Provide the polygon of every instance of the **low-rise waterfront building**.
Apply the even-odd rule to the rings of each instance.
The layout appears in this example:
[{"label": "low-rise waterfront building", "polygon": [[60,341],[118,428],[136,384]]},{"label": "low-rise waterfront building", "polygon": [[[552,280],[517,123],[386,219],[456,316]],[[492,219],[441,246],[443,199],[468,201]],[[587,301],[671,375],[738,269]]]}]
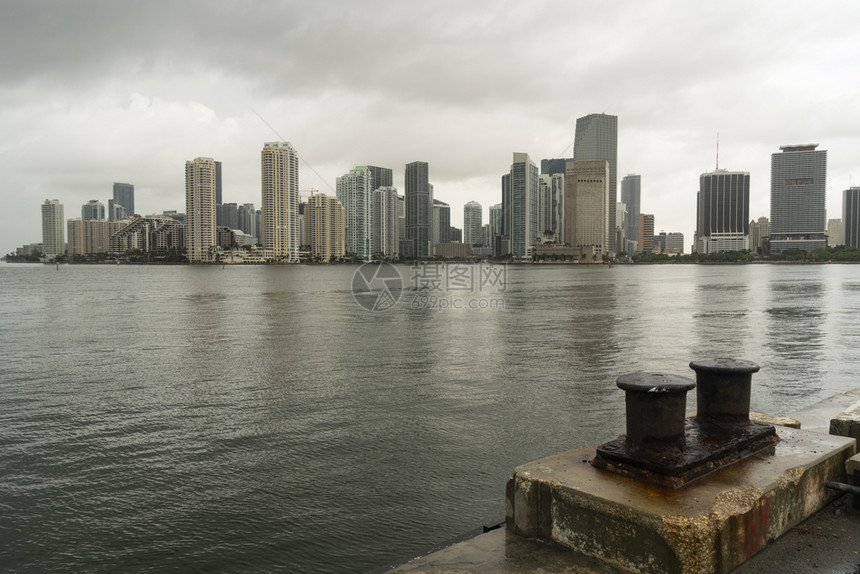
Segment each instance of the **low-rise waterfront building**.
[{"label": "low-rise waterfront building", "polygon": [[434,247],[434,252],[435,256],[445,259],[464,259],[472,257],[472,246],[458,241],[449,242],[437,243]]}]

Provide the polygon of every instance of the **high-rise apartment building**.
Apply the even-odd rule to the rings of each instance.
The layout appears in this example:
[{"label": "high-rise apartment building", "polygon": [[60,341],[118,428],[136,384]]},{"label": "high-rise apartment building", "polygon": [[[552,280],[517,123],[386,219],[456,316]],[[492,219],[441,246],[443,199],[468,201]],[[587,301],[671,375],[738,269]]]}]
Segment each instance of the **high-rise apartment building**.
[{"label": "high-rise apartment building", "polygon": [[73,255],[85,255],[99,253],[108,253],[110,244],[109,240],[112,234],[120,230],[127,223],[118,221],[110,222],[103,219],[71,219],[67,221],[68,243],[68,254]]},{"label": "high-rise apartment building", "polygon": [[224,224],[222,218],[222,162],[216,160],[215,165],[216,189],[216,227],[223,226]]},{"label": "high-rise apartment building", "polygon": [[749,208],[750,176],[749,172],[731,172],[724,170],[700,174],[700,184],[697,200],[697,234],[698,240],[697,251],[704,254],[728,251],[737,251],[749,249]]},{"label": "high-rise apartment building", "polygon": [[548,236],[557,242],[561,243],[565,242],[564,233],[565,195],[564,172],[551,174],[540,174],[539,179],[539,218],[538,227],[540,236]]},{"label": "high-rise apartment building", "polygon": [[87,203],[82,205],[82,213],[81,220],[105,219],[105,206],[99,200],[89,200]]},{"label": "high-rise apartment building", "polygon": [[500,255],[497,251],[497,242],[496,238],[503,236],[502,227],[503,210],[501,203],[489,206],[489,225],[490,243],[488,244],[492,249],[492,255]]},{"label": "high-rise apartment building", "polygon": [[41,207],[42,225],[42,253],[50,259],[54,258],[65,253],[64,219],[64,206],[57,200],[49,200],[47,198]]},{"label": "high-rise apartment building", "polygon": [[372,240],[371,235],[372,219],[371,215],[374,185],[372,172],[365,166],[357,166],[344,176],[337,178],[337,197],[346,212],[346,251],[363,260],[370,260],[372,253]]},{"label": "high-rise apartment building", "polygon": [[797,145],[780,146],[781,153],[773,153],[771,157],[770,236],[770,251],[777,254],[789,249],[811,250],[826,247],[826,188],[827,150],[816,150],[818,144]]},{"label": "high-rise apartment building", "polygon": [[121,205],[117,203],[112,198],[108,202],[108,213],[107,213],[109,221],[116,221],[121,220],[131,214],[126,214],[125,208]]},{"label": "high-rise apartment building", "polygon": [[222,203],[221,208],[222,217],[221,222],[218,226],[224,226],[233,229],[239,229],[239,206],[235,203]]},{"label": "high-rise apartment building", "polygon": [[346,215],[345,210],[336,197],[328,196],[324,194],[317,194],[309,197],[305,211],[306,222],[309,228],[311,254],[315,257],[319,257],[326,262],[333,257],[343,257],[345,253],[345,224]]},{"label": "high-rise apartment building", "polygon": [[608,160],[580,161],[569,161],[566,166],[565,183],[565,239],[572,247],[593,248],[595,257],[599,259],[603,255],[608,253],[610,230],[610,211],[614,220],[615,202],[611,202],[609,196],[609,183],[610,175]]},{"label": "high-rise apartment building", "polygon": [[[136,217],[119,222],[109,222],[112,230],[108,242],[108,252],[114,254],[122,254],[131,249],[146,251],[163,251],[174,250],[180,252],[188,252],[187,237],[187,227],[172,217],[164,215]],[[214,207],[214,192],[212,204]]]},{"label": "high-rise apartment building", "polygon": [[113,200],[115,205],[121,205],[125,210],[125,215],[128,216],[135,214],[134,193],[134,184],[123,183],[113,182]]},{"label": "high-rise apartment building", "polygon": [[639,235],[638,227],[639,217],[641,210],[641,176],[637,174],[629,174],[622,179],[621,186],[621,202],[626,205],[628,226],[623,232],[628,239],[636,242]]},{"label": "high-rise apartment building", "polygon": [[216,173],[215,161],[211,158],[199,157],[191,161],[187,161],[185,170],[186,180],[186,240],[187,256],[190,262],[209,260],[209,250],[217,245],[216,236],[216,219],[215,212],[216,190]]},{"label": "high-rise apartment building", "polygon": [[[577,119],[574,143],[574,160],[581,161],[606,160],[609,164],[609,177],[608,186],[609,200],[608,205],[614,206],[617,201],[617,134],[618,120],[617,116],[602,114],[591,114]],[[614,233],[610,233],[608,248],[604,249],[604,253],[615,253]],[[609,211],[608,229],[614,231],[616,226],[614,209]]]},{"label": "high-rise apartment building", "polygon": [[530,160],[528,154],[515,152],[509,173],[502,177],[503,234],[510,238],[510,252],[514,257],[525,258],[529,256],[532,248],[536,243],[540,234],[539,225],[539,171],[535,163]]},{"label": "high-rise apartment building", "polygon": [[651,253],[654,249],[654,224],[655,222],[653,214],[644,214],[640,213],[638,222],[639,234],[637,239],[640,252]]},{"label": "high-rise apartment building", "polygon": [[431,242],[433,246],[439,243],[446,243],[450,241],[450,205],[437,199],[433,199],[433,204],[431,228]]},{"label": "high-rise apartment building", "polygon": [[429,165],[425,162],[414,162],[405,166],[406,235],[409,245],[410,253],[403,253],[405,257],[427,258],[432,254],[431,243],[431,230],[433,205],[431,188],[429,182]]},{"label": "high-rise apartment building", "polygon": [[860,248],[860,187],[851,187],[843,192],[843,218],[842,218],[844,238],[844,245],[849,247]]},{"label": "high-rise apartment building", "polygon": [[828,219],[827,226],[827,243],[829,247],[845,245],[845,237],[843,219]]},{"label": "high-rise apartment building", "polygon": [[482,217],[483,209],[480,203],[473,201],[469,201],[464,206],[464,225],[463,227],[464,243],[471,245],[480,244],[484,243],[483,231],[482,228],[483,224]]},{"label": "high-rise apartment building", "polygon": [[399,241],[406,241],[406,207],[405,196],[398,195],[396,205],[398,221],[398,235]]},{"label": "high-rise apartment building", "polygon": [[299,168],[297,150],[288,142],[266,142],[261,152],[262,192],[262,244],[265,249],[271,249],[273,257],[277,260],[292,262],[298,262],[298,254],[300,239],[298,220],[299,202]]},{"label": "high-rise apartment building", "polygon": [[765,253],[766,243],[769,238],[770,230],[770,225],[768,217],[759,217],[757,221],[751,221],[749,225],[749,248],[752,253],[762,254]]},{"label": "high-rise apartment building", "polygon": [[393,187],[393,174],[392,169],[369,165],[365,167],[372,174],[374,190],[383,187]]},{"label": "high-rise apartment building", "polygon": [[256,244],[257,231],[256,226],[256,210],[253,203],[246,203],[238,207],[238,228],[242,230],[245,233],[253,237]]},{"label": "high-rise apartment building", "polygon": [[630,227],[628,217],[627,206],[623,203],[619,201],[616,205],[616,227],[615,231],[616,237],[616,245],[618,248],[618,252],[626,251],[627,241],[627,231]]},{"label": "high-rise apartment building", "polygon": [[552,159],[542,159],[540,166],[540,174],[543,175],[564,174],[566,169],[566,161],[573,161],[573,158],[554,158]]},{"label": "high-rise apartment building", "polygon": [[490,232],[492,236],[501,235],[502,233],[502,204],[500,203],[489,206],[489,216]]},{"label": "high-rise apartment building", "polygon": [[382,186],[374,190],[371,213],[372,225],[372,238],[373,244],[372,249],[374,256],[391,257],[396,257],[399,251],[398,206],[398,196],[396,187]]}]

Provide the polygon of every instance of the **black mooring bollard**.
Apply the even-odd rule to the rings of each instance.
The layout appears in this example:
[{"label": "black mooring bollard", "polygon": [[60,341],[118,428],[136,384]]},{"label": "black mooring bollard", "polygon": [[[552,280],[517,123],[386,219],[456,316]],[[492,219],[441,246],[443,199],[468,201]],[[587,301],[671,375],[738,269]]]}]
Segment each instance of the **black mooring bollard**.
[{"label": "black mooring bollard", "polygon": [[692,361],[689,366],[696,372],[697,394],[697,415],[739,421],[749,421],[751,381],[752,374],[760,370],[759,365],[750,361],[727,358],[717,358],[709,360]]},{"label": "black mooring bollard", "polygon": [[617,386],[626,392],[626,418],[627,440],[634,449],[645,446],[646,441],[660,441],[666,443],[676,442],[681,443],[684,437],[685,421],[686,393],[695,387],[696,383],[689,378],[673,375],[638,372],[624,375],[617,379]]}]

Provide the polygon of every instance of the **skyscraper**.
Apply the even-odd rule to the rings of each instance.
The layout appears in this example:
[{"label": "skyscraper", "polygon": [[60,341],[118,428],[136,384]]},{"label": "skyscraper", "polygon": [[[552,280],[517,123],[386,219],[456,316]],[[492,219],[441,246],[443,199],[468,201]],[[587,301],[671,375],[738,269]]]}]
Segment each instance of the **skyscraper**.
[{"label": "skyscraper", "polygon": [[211,158],[199,157],[191,161],[187,161],[185,170],[186,180],[186,236],[187,256],[190,262],[208,260],[210,248],[216,246],[216,221],[215,212],[216,190],[216,172],[215,161]]},{"label": "skyscraper", "polygon": [[[618,120],[617,116],[602,114],[591,114],[577,119],[574,143],[574,160],[579,161],[605,160],[609,162],[609,180],[608,184],[609,198],[608,205],[614,206],[617,201],[617,130]],[[608,229],[612,231],[609,238],[608,249],[604,249],[604,253],[616,253],[614,242],[614,230],[616,226],[614,209],[609,210]]]},{"label": "skyscraper", "polygon": [[393,187],[393,173],[390,168],[386,168],[368,165],[366,167],[370,172],[372,176],[373,186],[373,190],[383,187]]},{"label": "skyscraper", "polygon": [[700,186],[697,199],[697,222],[698,252],[703,254],[727,251],[737,251],[749,249],[749,208],[750,176],[749,172],[731,172],[724,170],[700,174]]},{"label": "skyscraper", "polygon": [[753,253],[763,254],[765,249],[765,240],[768,240],[770,232],[769,218],[760,216],[756,222],[750,221],[749,226],[749,250]]},{"label": "skyscraper", "polygon": [[338,200],[334,197],[316,193],[309,198],[305,210],[305,216],[309,227],[311,254],[326,261],[333,257],[343,257],[345,253],[345,210]]},{"label": "skyscraper", "polygon": [[[628,226],[624,233],[628,240],[637,241],[639,234],[638,227],[641,208],[641,176],[636,174],[629,174],[622,179],[621,188],[621,202],[626,205]],[[619,251],[626,246],[616,246]]]},{"label": "skyscraper", "polygon": [[539,184],[539,232],[542,236],[547,234],[553,237],[556,242],[565,243],[564,232],[565,195],[564,172],[552,174],[541,174]]},{"label": "skyscraper", "polygon": [[432,200],[433,208],[432,213],[431,236],[431,244],[434,245],[438,243],[446,243],[450,241],[450,204],[434,199]]},{"label": "skyscraper", "polygon": [[272,250],[272,254],[275,259],[297,262],[300,241],[298,220],[299,194],[298,153],[289,142],[266,142],[261,153],[262,207],[262,239],[263,247]]},{"label": "skyscraper", "polygon": [[489,206],[489,224],[490,228],[489,232],[490,236],[490,241],[489,245],[492,249],[492,255],[502,255],[497,252],[497,242],[496,238],[502,236],[502,216],[503,212],[502,203]]},{"label": "skyscraper", "polygon": [[809,251],[826,246],[826,212],[825,205],[827,158],[827,150],[816,150],[818,144],[780,146],[781,153],[774,153],[771,157],[771,190],[770,245],[771,253],[780,253],[788,249],[799,249]]},{"label": "skyscraper", "polygon": [[509,174],[503,175],[503,226],[505,226],[505,234],[510,237],[511,254],[515,257],[526,258],[535,244],[540,233],[539,226],[539,203],[538,199],[539,191],[539,171],[535,163],[530,160],[528,154],[514,152]]},{"label": "skyscraper", "polygon": [[110,199],[108,202],[108,221],[116,221],[121,220],[130,215],[126,213],[125,209],[121,204],[116,203],[114,199]]},{"label": "skyscraper", "polygon": [[126,217],[135,214],[134,197],[134,185],[127,183],[121,183],[113,182],[113,198],[115,205],[121,205],[125,210]]},{"label": "skyscraper", "polygon": [[373,254],[385,257],[394,257],[399,253],[398,198],[397,189],[390,186],[383,186],[373,190],[373,200],[371,209]]},{"label": "skyscraper", "polygon": [[238,207],[238,227],[245,233],[255,238],[256,243],[257,232],[256,225],[256,210],[253,203],[246,203]]},{"label": "skyscraper", "polygon": [[472,245],[477,244],[484,244],[482,225],[482,207],[480,203],[474,201],[470,201],[464,205],[464,228],[463,226],[464,243]]},{"label": "skyscraper", "polygon": [[225,226],[231,229],[239,229],[239,206],[235,203],[223,203],[221,206],[222,217],[221,222],[218,226]]},{"label": "skyscraper", "polygon": [[368,260],[372,256],[371,219],[372,193],[375,188],[372,173],[367,166],[358,166],[343,176],[336,179],[337,198],[346,211],[346,251],[353,254],[362,260]]},{"label": "skyscraper", "polygon": [[[845,245],[845,237],[843,221],[842,219],[828,219],[827,226],[827,236],[828,246],[831,247]],[[845,201],[843,197],[843,210]]]},{"label": "skyscraper", "polygon": [[619,253],[622,252],[627,252],[628,239],[626,234],[630,227],[628,217],[627,206],[622,202],[618,202],[615,207],[616,215],[616,227],[615,231],[616,239],[616,244]]},{"label": "skyscraper", "polygon": [[124,226],[122,222],[109,222],[103,219],[70,219],[67,221],[68,245],[67,252],[71,255],[83,255],[108,252],[110,236]]},{"label": "skyscraper", "polygon": [[405,165],[406,234],[406,238],[410,245],[410,252],[404,256],[418,258],[428,258],[432,253],[430,245],[431,238],[432,206],[432,196],[428,177],[429,167],[426,162],[414,162]]},{"label": "skyscraper", "polygon": [[610,213],[614,221],[615,203],[610,201],[608,191],[610,174],[608,160],[580,161],[569,161],[566,166],[565,183],[565,241],[575,248],[593,247],[596,259],[608,253],[610,233]]},{"label": "skyscraper", "polygon": [[96,219],[105,220],[105,209],[104,204],[97,200],[89,200],[86,204],[82,205],[82,214],[81,219],[84,221]]},{"label": "skyscraper", "polygon": [[575,158],[556,158],[552,159],[542,159],[540,166],[540,174],[543,175],[564,174],[565,172],[567,161],[571,161]]},{"label": "skyscraper", "polygon": [[62,204],[57,200],[48,200],[47,198],[41,207],[42,223],[42,253],[50,259],[54,258],[65,253],[64,218],[64,209]]},{"label": "skyscraper", "polygon": [[220,226],[224,225],[222,218],[222,162],[216,160],[215,165],[216,189],[216,226]]},{"label": "skyscraper", "polygon": [[502,234],[502,204],[499,203],[489,206],[489,216],[490,232],[493,237]]},{"label": "skyscraper", "polygon": [[638,239],[637,239],[640,252],[649,253],[653,251],[654,247],[654,226],[655,220],[653,214],[646,214],[640,213],[638,225],[639,231]]},{"label": "skyscraper", "polygon": [[860,248],[860,187],[851,187],[843,192],[843,221],[844,245],[849,247]]}]

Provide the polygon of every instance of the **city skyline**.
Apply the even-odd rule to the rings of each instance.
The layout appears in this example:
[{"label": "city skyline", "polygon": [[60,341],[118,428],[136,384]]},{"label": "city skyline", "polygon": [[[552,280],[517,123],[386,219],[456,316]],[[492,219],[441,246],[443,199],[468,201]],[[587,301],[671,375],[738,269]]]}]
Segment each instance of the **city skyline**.
[{"label": "city skyline", "polygon": [[[259,144],[271,140],[291,141],[300,152],[301,189],[334,194],[335,179],[355,165],[377,164],[394,169],[393,180],[401,194],[404,164],[419,159],[432,165],[435,196],[450,204],[453,226],[462,227],[462,207],[470,200],[488,206],[498,203],[498,174],[507,170],[511,151],[526,152],[534,160],[571,156],[575,119],[594,113],[618,116],[618,179],[631,172],[642,175],[642,211],[656,215],[656,230],[681,231],[692,241],[698,175],[716,168],[716,133],[720,134],[720,165],[741,166],[751,173],[750,219],[769,215],[769,156],[779,146],[815,141],[828,151],[827,217],[840,217],[842,191],[851,187],[860,139],[844,110],[853,109],[860,81],[850,73],[859,55],[851,25],[860,14],[860,6],[839,2],[816,14],[816,26],[807,26],[808,10],[801,6],[750,6],[732,2],[709,6],[622,2],[590,7],[546,3],[519,12],[489,10],[490,4],[477,2],[462,6],[437,1],[415,6],[384,2],[340,6],[341,10],[309,5],[250,6],[227,3],[217,11],[198,10],[193,2],[167,8],[156,3],[95,12],[63,3],[9,6],[1,27],[0,45],[19,56],[2,64],[0,131],[0,192],[7,203],[14,202],[23,218],[7,212],[0,222],[0,245],[5,253],[22,243],[38,240],[38,206],[47,196],[73,207],[95,198],[107,204],[112,182],[134,182],[137,213],[182,210],[181,165],[188,157],[214,157],[223,163],[223,201],[258,204]],[[541,63],[557,53],[573,54],[557,63],[554,88],[537,93],[524,87],[546,78]],[[43,156],[51,141],[64,141],[64,151],[44,170]],[[532,46],[513,31],[537,29],[549,40]],[[401,43],[404,48],[392,51],[369,39],[382,37]],[[131,41],[117,47],[110,32],[120,27]],[[525,77],[515,85],[504,79],[515,66]],[[298,48],[312,42],[329,47],[310,54]],[[654,38],[653,27],[669,27],[678,33]],[[211,35],[227,21],[233,24],[230,34]],[[56,30],[47,15],[73,24]],[[357,73],[367,61],[374,63],[371,73]],[[277,59],[260,56],[274,49],[283,55]],[[267,36],[265,47],[247,37]],[[609,49],[607,35],[618,39]]]}]

